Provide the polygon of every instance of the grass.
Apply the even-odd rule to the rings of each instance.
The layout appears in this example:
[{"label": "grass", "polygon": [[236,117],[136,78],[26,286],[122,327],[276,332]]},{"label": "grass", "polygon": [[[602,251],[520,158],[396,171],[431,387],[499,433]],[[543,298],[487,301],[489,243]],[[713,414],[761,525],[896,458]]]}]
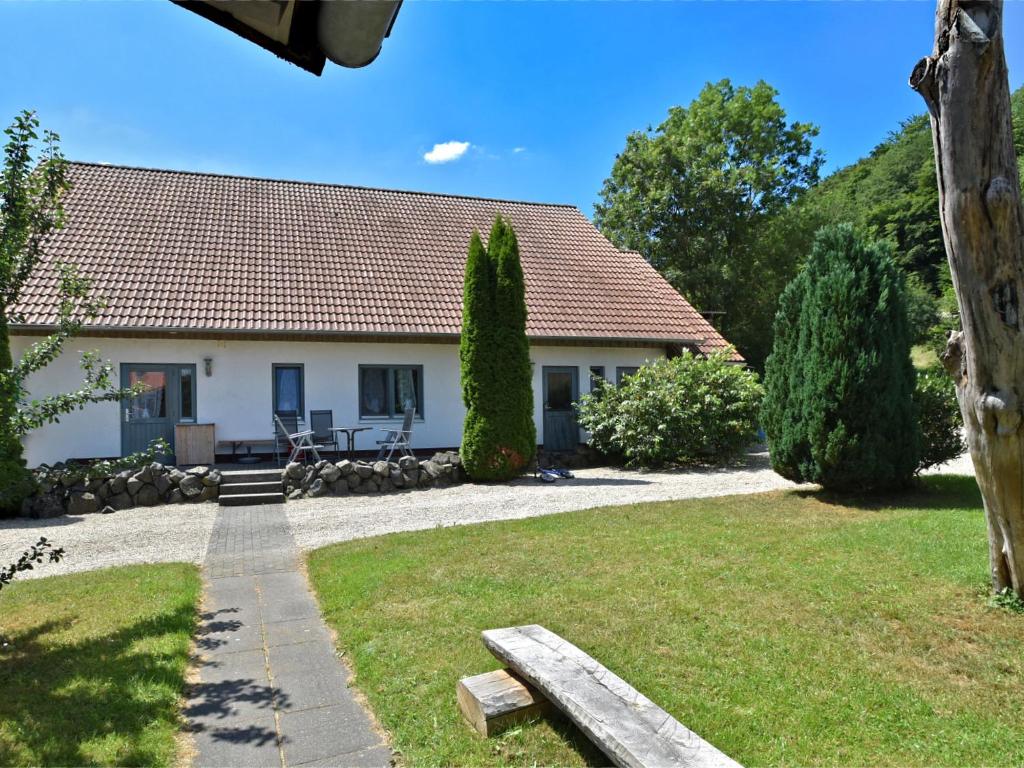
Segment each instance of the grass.
[{"label": "grass", "polygon": [[10,644],[0,650],[0,765],[168,765],[175,762],[177,734],[181,725],[179,706],[187,667],[190,638],[194,625],[201,582],[196,567],[182,564],[125,567],[18,582],[0,592],[0,631]]},{"label": "grass", "polygon": [[400,534],[336,545],[312,553],[308,565],[326,615],[356,670],[356,681],[409,765],[577,765],[601,761],[573,728],[556,721],[533,722],[492,740],[481,739],[460,720],[454,696],[458,678],[498,668],[478,638],[482,629],[538,622],[580,646],[689,726],[745,765],[1019,765],[1024,763],[1020,702],[1024,700],[1024,616],[990,606],[985,595],[987,543],[980,501],[973,479],[938,477],[906,496],[860,503],[809,493],[789,492],[609,508],[524,520]]},{"label": "grass", "polygon": [[911,351],[911,357],[914,367],[919,370],[925,370],[935,365],[939,362],[939,358],[935,349],[929,345],[915,345]]}]

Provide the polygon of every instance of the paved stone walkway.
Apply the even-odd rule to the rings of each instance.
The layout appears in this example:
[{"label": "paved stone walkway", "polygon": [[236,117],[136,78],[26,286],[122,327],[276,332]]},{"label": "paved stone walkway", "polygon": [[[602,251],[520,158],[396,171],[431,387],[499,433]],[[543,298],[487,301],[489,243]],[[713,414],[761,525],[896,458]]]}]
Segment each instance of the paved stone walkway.
[{"label": "paved stone walkway", "polygon": [[197,754],[194,763],[198,767],[265,766],[390,766],[392,753],[372,727],[368,715],[354,699],[348,684],[348,672],[336,655],[331,638],[298,565],[298,555],[282,505],[250,507],[221,507],[214,524],[204,565],[207,587],[196,647],[202,658],[199,677],[184,711],[191,723]]}]

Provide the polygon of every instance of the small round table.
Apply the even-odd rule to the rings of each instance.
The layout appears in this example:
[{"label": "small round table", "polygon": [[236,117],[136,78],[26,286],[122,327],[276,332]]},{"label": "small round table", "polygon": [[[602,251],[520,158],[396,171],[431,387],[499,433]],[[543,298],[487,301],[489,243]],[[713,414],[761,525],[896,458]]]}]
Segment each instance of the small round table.
[{"label": "small round table", "polygon": [[331,427],[329,431],[336,433],[345,433],[347,440],[347,452],[349,460],[353,457],[355,448],[355,434],[362,431],[367,431],[373,428],[366,426],[356,426],[354,427]]}]

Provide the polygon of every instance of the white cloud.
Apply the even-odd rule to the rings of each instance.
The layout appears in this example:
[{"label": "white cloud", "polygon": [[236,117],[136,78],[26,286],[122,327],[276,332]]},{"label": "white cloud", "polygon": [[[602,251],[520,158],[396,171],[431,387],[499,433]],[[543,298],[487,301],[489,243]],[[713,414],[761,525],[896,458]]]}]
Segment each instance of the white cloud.
[{"label": "white cloud", "polygon": [[526,151],[526,147],[518,146],[513,148],[513,153],[517,153],[515,154],[521,153]]},{"label": "white cloud", "polygon": [[471,142],[451,141],[435,144],[432,150],[424,154],[423,158],[427,163],[434,164],[441,164],[455,161],[461,158],[468,150]]}]

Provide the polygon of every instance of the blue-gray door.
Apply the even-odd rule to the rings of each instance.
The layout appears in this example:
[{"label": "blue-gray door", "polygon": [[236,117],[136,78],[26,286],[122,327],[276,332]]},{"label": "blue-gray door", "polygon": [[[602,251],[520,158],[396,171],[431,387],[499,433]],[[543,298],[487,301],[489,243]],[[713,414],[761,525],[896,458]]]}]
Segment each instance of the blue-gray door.
[{"label": "blue-gray door", "polygon": [[578,399],[578,367],[544,366],[542,370],[543,385],[544,439],[544,449],[548,451],[570,451],[577,449],[579,432],[574,404]]},{"label": "blue-gray door", "polygon": [[[144,391],[122,403],[122,456],[146,449],[152,440],[162,437],[174,453],[174,427],[180,421],[195,421],[195,366],[190,364],[121,364],[121,386],[130,387],[142,382],[147,385]],[[169,460],[168,455],[161,460]]]}]

